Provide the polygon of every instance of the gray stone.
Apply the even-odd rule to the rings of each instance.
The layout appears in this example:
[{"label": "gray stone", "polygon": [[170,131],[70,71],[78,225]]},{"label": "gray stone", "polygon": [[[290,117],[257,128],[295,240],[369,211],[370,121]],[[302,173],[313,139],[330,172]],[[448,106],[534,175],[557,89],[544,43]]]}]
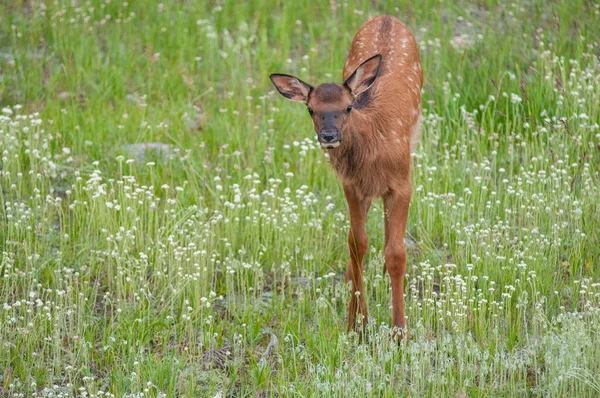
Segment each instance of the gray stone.
[{"label": "gray stone", "polygon": [[171,144],[159,143],[153,142],[155,143],[145,143],[125,145],[120,149],[127,152],[138,161],[143,161],[148,159],[148,158],[152,159],[157,158],[165,159],[170,155],[174,155],[174,148]]}]

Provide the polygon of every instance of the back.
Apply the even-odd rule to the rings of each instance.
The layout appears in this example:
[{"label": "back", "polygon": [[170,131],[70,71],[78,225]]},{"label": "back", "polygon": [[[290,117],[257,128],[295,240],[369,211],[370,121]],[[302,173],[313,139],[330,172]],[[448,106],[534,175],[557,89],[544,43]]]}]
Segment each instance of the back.
[{"label": "back", "polygon": [[401,119],[401,129],[413,127],[418,121],[421,105],[421,90],[423,79],[421,64],[417,44],[411,32],[396,18],[389,16],[379,16],[369,21],[362,26],[354,37],[344,68],[343,77],[344,82],[360,64],[367,59],[377,54],[382,55],[382,63],[380,67],[378,77],[369,91],[362,94],[363,98],[357,98],[358,105],[364,107],[382,102],[391,105],[382,109],[378,106],[378,112],[391,113],[397,118]]}]

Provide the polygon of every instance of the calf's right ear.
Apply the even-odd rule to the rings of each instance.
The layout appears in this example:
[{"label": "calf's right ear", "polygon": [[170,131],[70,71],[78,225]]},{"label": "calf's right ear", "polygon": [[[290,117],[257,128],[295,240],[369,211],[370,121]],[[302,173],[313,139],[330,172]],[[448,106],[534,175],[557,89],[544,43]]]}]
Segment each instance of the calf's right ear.
[{"label": "calf's right ear", "polygon": [[307,103],[308,99],[308,96],[313,87],[293,76],[282,74],[271,74],[270,79],[281,95],[290,100]]}]

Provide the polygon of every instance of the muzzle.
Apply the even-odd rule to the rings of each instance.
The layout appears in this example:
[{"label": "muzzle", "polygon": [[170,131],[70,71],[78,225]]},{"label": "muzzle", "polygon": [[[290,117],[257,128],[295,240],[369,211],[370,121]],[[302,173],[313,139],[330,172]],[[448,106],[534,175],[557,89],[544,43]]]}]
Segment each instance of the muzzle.
[{"label": "muzzle", "polygon": [[326,149],[330,149],[338,147],[341,143],[341,133],[337,130],[322,130],[318,135],[318,139],[322,147]]}]

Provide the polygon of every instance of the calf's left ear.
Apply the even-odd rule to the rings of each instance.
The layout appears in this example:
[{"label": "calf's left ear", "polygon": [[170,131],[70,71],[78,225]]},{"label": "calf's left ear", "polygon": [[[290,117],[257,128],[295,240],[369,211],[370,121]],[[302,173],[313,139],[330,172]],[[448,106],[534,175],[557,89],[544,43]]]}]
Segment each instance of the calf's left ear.
[{"label": "calf's left ear", "polygon": [[307,103],[309,92],[312,90],[312,86],[293,76],[282,74],[271,74],[270,79],[281,95],[290,100]]},{"label": "calf's left ear", "polygon": [[353,96],[355,97],[367,90],[373,85],[377,77],[382,58],[382,57],[379,53],[363,62],[344,83],[350,90]]}]

